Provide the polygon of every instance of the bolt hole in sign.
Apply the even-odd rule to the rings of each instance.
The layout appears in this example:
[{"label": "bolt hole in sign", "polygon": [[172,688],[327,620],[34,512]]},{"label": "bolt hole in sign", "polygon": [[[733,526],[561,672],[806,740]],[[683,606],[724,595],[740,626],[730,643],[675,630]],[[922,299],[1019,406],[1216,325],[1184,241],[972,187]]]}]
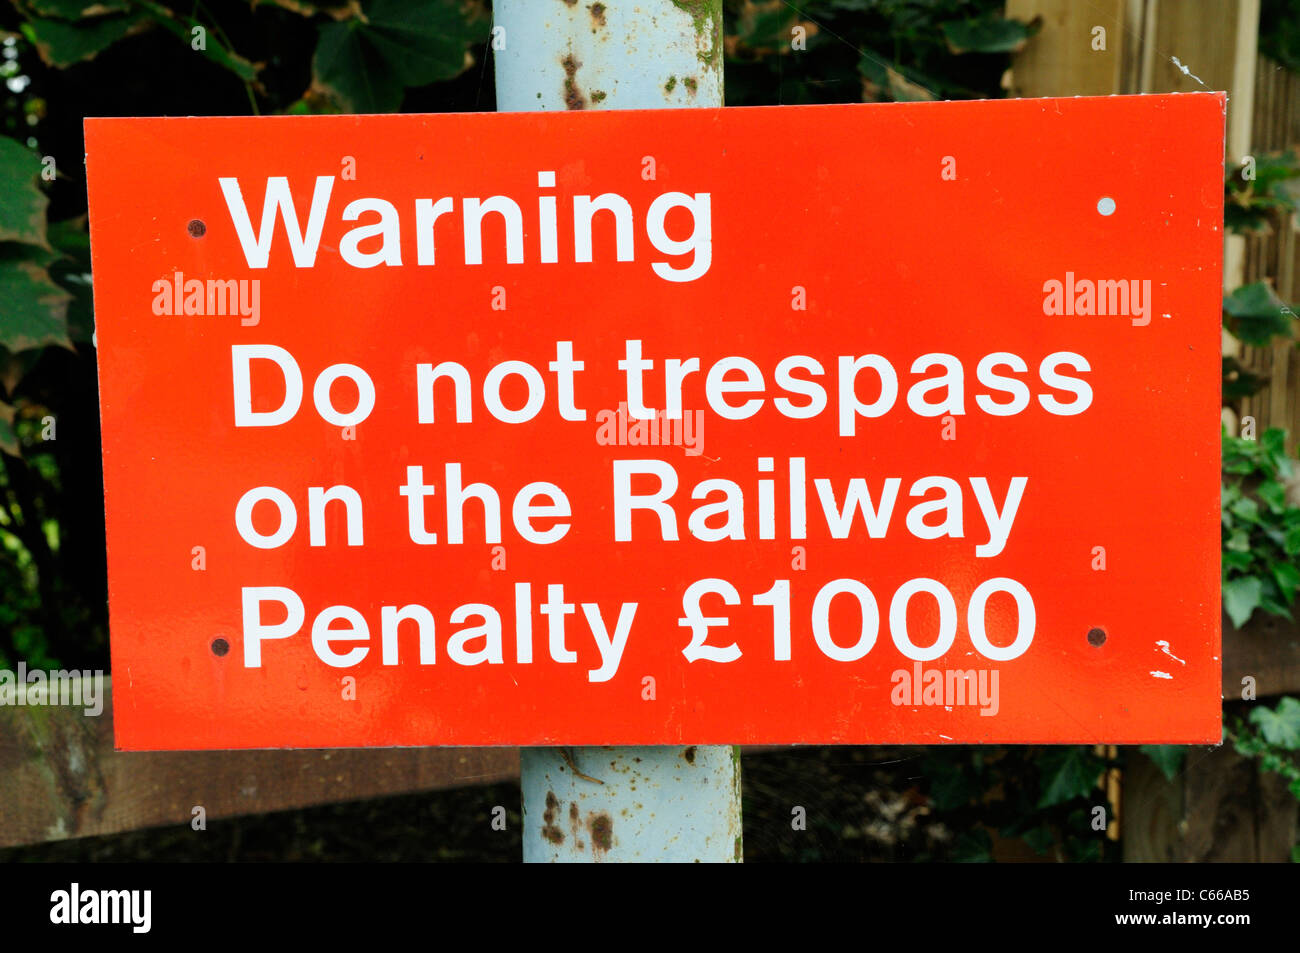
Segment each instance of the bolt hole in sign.
[{"label": "bolt hole in sign", "polygon": [[103,435],[116,744],[127,750],[408,745],[773,743],[1208,743],[1220,740],[1219,444],[1224,95],[537,114],[87,119],[86,136]]}]

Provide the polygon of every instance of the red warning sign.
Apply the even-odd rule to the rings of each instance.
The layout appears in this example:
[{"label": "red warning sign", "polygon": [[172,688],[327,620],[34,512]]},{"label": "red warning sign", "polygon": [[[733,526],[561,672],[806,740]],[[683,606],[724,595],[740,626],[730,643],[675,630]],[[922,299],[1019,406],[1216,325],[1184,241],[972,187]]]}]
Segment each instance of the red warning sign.
[{"label": "red warning sign", "polygon": [[116,732],[123,749],[522,744],[1081,742],[1216,742],[1219,738],[1219,405],[1224,96],[1193,95],[640,112],[87,120],[87,154],[103,431]]}]

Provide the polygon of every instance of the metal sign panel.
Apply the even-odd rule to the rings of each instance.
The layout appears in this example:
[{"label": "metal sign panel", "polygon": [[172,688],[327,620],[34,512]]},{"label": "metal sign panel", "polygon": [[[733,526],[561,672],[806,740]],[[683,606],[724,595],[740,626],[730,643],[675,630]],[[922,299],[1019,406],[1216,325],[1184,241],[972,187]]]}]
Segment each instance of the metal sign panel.
[{"label": "metal sign panel", "polygon": [[1218,486],[1224,96],[1195,94],[1013,101],[579,113],[87,120],[87,157],[102,410],[116,731],[123,749],[512,744],[1087,742],[1216,742],[1220,739]]}]

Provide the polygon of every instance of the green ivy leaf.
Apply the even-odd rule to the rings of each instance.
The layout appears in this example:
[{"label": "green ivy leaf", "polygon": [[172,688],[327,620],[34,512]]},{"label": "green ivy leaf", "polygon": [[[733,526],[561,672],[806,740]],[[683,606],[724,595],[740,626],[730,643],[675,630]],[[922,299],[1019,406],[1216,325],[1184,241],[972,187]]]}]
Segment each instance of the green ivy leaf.
[{"label": "green ivy leaf", "polygon": [[1250,722],[1259,728],[1265,740],[1270,744],[1289,750],[1300,750],[1300,700],[1289,696],[1281,698],[1275,710],[1262,706],[1255,708],[1249,716]]},{"label": "green ivy leaf", "polygon": [[745,3],[737,13],[735,24],[735,34],[738,48],[759,53],[783,53],[790,49],[791,30],[798,21],[799,12],[789,5],[779,2]]},{"label": "green ivy leaf", "polygon": [[46,210],[48,199],[38,186],[42,159],[23,144],[11,138],[0,137],[0,196],[4,197],[0,205],[0,241],[14,241],[49,247],[46,236]]},{"label": "green ivy leaf", "polygon": [[69,337],[76,343],[92,344],[94,328],[89,239],[85,216],[78,219],[49,224],[49,241],[62,256],[47,267],[50,277],[72,296],[68,306],[67,319]]},{"label": "green ivy leaf", "polygon": [[65,68],[79,62],[90,59],[131,32],[146,24],[148,16],[140,11],[125,14],[90,18],[74,21],[38,17],[23,24],[22,31],[36,48],[42,60],[48,65],[58,68]]},{"label": "green ivy leaf", "polygon": [[1098,759],[1086,749],[1075,746],[1049,750],[1040,760],[1047,779],[1037,806],[1041,809],[1065,802],[1090,793],[1094,790],[1102,767]]},{"label": "green ivy leaf", "polygon": [[77,20],[88,17],[96,17],[124,11],[130,7],[126,0],[29,0],[27,6],[31,12],[42,17],[53,17],[66,20]]},{"label": "green ivy leaf", "polygon": [[1289,606],[1282,601],[1282,594],[1273,578],[1269,576],[1260,577],[1261,589],[1260,608],[1271,614],[1288,619],[1292,618]]},{"label": "green ivy leaf", "polygon": [[53,256],[52,252],[11,247],[0,253],[0,302],[4,303],[0,311],[0,345],[13,353],[52,344],[70,346],[67,330],[67,309],[71,295],[52,281],[44,266]]},{"label": "green ivy leaf", "polygon": [[321,95],[319,91],[309,90],[305,95],[284,109],[287,115],[321,115],[338,114],[340,110],[338,103],[330,96]]},{"label": "green ivy leaf", "polygon": [[344,19],[350,12],[348,8],[354,0],[319,0],[310,4],[304,0],[269,0],[269,2],[284,9],[306,17],[314,16],[318,13],[328,14],[336,19]]},{"label": "green ivy leaf", "polygon": [[1281,513],[1286,507],[1286,491],[1283,485],[1274,481],[1267,481],[1256,488],[1256,494],[1269,508],[1273,513]]},{"label": "green ivy leaf", "polygon": [[16,431],[14,427],[15,408],[6,402],[0,401],[0,450],[15,456],[19,456],[21,452]]},{"label": "green ivy leaf", "polygon": [[988,863],[992,861],[992,843],[988,832],[982,829],[978,828],[961,833],[954,841],[951,853],[951,861],[959,863]]},{"label": "green ivy leaf", "polygon": [[975,18],[944,22],[940,26],[949,50],[956,55],[969,52],[984,53],[1013,53],[1022,49],[1030,37],[1036,33],[1041,25],[1041,17],[1027,23],[1005,18],[995,12],[989,12]]},{"label": "green ivy leaf", "polygon": [[1222,586],[1222,596],[1225,609],[1235,627],[1240,628],[1244,626],[1260,603],[1263,593],[1263,583],[1258,577],[1248,576],[1231,580]]},{"label": "green ivy leaf", "polygon": [[1259,442],[1261,447],[1269,454],[1275,456],[1284,456],[1286,432],[1282,428],[1270,427],[1262,436]]},{"label": "green ivy leaf", "polygon": [[1249,568],[1253,561],[1253,557],[1251,553],[1247,551],[1228,551],[1226,548],[1222,555],[1222,563],[1225,570],[1230,569],[1238,572],[1242,572]]},{"label": "green ivy leaf", "polygon": [[1269,428],[1263,435],[1260,441],[1261,452],[1275,472],[1275,475],[1284,478],[1289,477],[1292,465],[1291,459],[1287,456],[1285,447],[1286,431],[1280,428]]},{"label": "green ivy leaf", "polygon": [[362,4],[363,17],[322,25],[312,67],[314,89],[332,99],[345,111],[362,113],[394,111],[399,108],[404,88],[455,78],[473,63],[468,47],[485,39],[488,23],[475,17],[467,18],[461,4],[453,0],[374,0]]},{"label": "green ivy leaf", "polygon": [[1245,367],[1234,357],[1222,357],[1222,375],[1223,399],[1225,403],[1232,403],[1253,395],[1261,391],[1267,382],[1266,377],[1254,373]]},{"label": "green ivy leaf", "polygon": [[1228,201],[1224,207],[1224,219],[1225,231],[1236,233],[1262,232],[1267,230],[1269,225],[1268,217],[1265,211],[1250,205],[1244,207],[1239,201]]},{"label": "green ivy leaf", "polygon": [[1023,836],[1023,840],[1039,855],[1043,855],[1056,842],[1056,835],[1050,826],[1045,823],[1026,832]]},{"label": "green ivy leaf", "polygon": [[1291,317],[1283,311],[1284,304],[1270,285],[1262,280],[1236,289],[1224,299],[1225,323],[1233,334],[1246,343],[1259,346],[1278,336],[1291,337]]},{"label": "green ivy leaf", "polygon": [[1259,505],[1253,498],[1243,496],[1231,505],[1230,510],[1234,516],[1246,522],[1259,523]]},{"label": "green ivy leaf", "polygon": [[1294,600],[1296,588],[1300,586],[1300,570],[1290,563],[1284,562],[1270,562],[1269,568],[1278,587],[1283,596],[1289,604]]},{"label": "green ivy leaf", "polygon": [[1277,187],[1286,183],[1290,180],[1300,178],[1300,169],[1294,150],[1255,156],[1255,178],[1252,184],[1254,191],[1271,195],[1277,194]]},{"label": "green ivy leaf", "polygon": [[348,112],[361,113],[395,112],[400,106],[404,88],[397,76],[381,55],[360,37],[361,27],[357,21],[324,25],[321,29],[313,60],[313,88],[331,103]]},{"label": "green ivy leaf", "polygon": [[972,784],[966,773],[958,766],[948,762],[935,759],[933,763],[927,762],[928,772],[930,776],[929,795],[932,806],[938,811],[949,811],[966,805],[978,792],[978,788]]},{"label": "green ivy leaf", "polygon": [[1101,861],[1101,842],[1097,839],[1083,839],[1072,837],[1067,840],[1067,850],[1068,860],[1072,863],[1095,863]]},{"label": "green ivy leaf", "polygon": [[204,32],[204,45],[198,52],[207,59],[228,70],[244,82],[251,82],[256,79],[259,67],[224,47],[204,24],[192,18],[176,13],[154,0],[134,0],[140,6],[149,11],[154,22],[175,36],[192,49],[195,28],[202,28]]},{"label": "green ivy leaf", "polygon": [[1162,774],[1168,781],[1172,781],[1181,769],[1185,759],[1187,747],[1178,745],[1141,745],[1140,749],[1160,770]]}]

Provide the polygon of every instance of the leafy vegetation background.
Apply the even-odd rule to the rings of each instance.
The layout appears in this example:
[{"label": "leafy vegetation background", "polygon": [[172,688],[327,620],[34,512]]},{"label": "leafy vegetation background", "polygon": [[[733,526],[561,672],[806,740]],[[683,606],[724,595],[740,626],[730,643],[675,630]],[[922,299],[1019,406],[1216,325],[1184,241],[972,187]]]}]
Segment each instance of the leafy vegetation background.
[{"label": "leafy vegetation background", "polygon": [[[82,138],[84,116],[489,111],[495,108],[487,0],[190,0],[0,0],[0,298],[0,664],[108,669],[102,493]],[[1118,844],[1092,828],[1091,809],[1106,802],[1098,780],[1112,764],[1088,747],[950,747],[933,749],[810,748],[745,758],[746,859],[986,860],[1017,855],[1066,860],[1117,860]],[[1004,19],[999,0],[725,0],[726,102],[730,105],[1001,97],[1010,55],[1038,26]],[[3,859],[518,859],[518,787],[500,785],[209,823],[202,835],[187,826],[0,852]],[[1291,559],[1300,549],[1300,517],[1267,484],[1290,466],[1269,441],[1233,452],[1243,484],[1225,485],[1225,549],[1234,553],[1235,607],[1287,613],[1300,579]],[[1289,331],[1265,285],[1225,302],[1225,318],[1244,340],[1266,340]],[[1229,184],[1240,227],[1263,227],[1295,165],[1278,158],[1259,182]],[[1300,60],[1300,8],[1296,0],[1265,0],[1261,44],[1293,69]],[[1272,713],[1271,736],[1241,731],[1285,763],[1300,742],[1299,705]],[[1225,363],[1225,383],[1238,398],[1260,383]],[[499,803],[511,811],[507,832],[491,831],[490,809]],[[1149,751],[1170,775],[1178,769],[1180,751]],[[807,809],[808,831],[791,830],[791,807]],[[805,50],[791,49],[796,30],[807,37]]]}]

